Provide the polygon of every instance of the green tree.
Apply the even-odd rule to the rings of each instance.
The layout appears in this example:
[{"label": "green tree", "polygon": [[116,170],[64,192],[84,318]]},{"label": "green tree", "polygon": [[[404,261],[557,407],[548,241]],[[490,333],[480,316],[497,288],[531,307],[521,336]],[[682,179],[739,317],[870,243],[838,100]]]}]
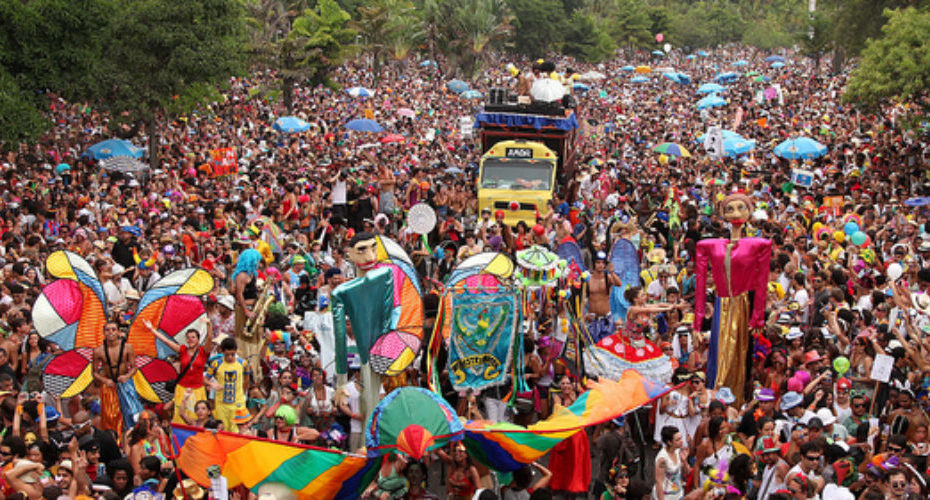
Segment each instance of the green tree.
[{"label": "green tree", "polygon": [[180,111],[173,101],[195,103],[214,94],[208,91],[244,69],[245,28],[243,7],[239,0],[125,0],[119,3],[112,22],[112,38],[119,41],[111,45],[105,73],[106,81],[112,90],[106,98],[116,116],[143,121],[149,136],[149,157],[152,165],[159,165],[157,123]]},{"label": "green tree", "polygon": [[327,84],[331,85],[330,76],[333,70],[344,62],[345,58],[357,49],[353,44],[357,33],[349,27],[351,16],[333,0],[318,0],[315,8],[305,10],[301,16],[294,20],[292,29],[287,38],[298,49],[300,55],[296,58],[294,67],[297,72],[293,77],[295,82],[299,76],[311,85]]},{"label": "green tree", "polygon": [[513,48],[516,52],[534,58],[543,57],[548,53],[556,48],[561,41],[561,37],[564,27],[564,14],[562,0],[508,0],[507,3],[513,15]]},{"label": "green tree", "polygon": [[466,77],[471,77],[484,64],[490,50],[501,48],[511,35],[513,28],[512,24],[513,16],[504,0],[449,0],[448,35],[447,55],[453,67],[460,68]]},{"label": "green tree", "polygon": [[593,15],[577,10],[572,16],[564,37],[563,52],[588,62],[600,62],[610,57],[613,53],[614,43],[607,31],[598,27]]},{"label": "green tree", "polygon": [[834,26],[831,20],[826,13],[821,10],[812,14],[806,25],[806,29],[796,35],[796,40],[804,55],[815,60],[815,68],[819,68],[821,57],[832,48],[834,37],[833,31]]},{"label": "green tree", "polygon": [[372,57],[373,67],[373,73],[377,78],[380,74],[380,68],[388,58],[403,59],[424,35],[420,19],[412,2],[408,0],[375,0],[357,8],[359,15],[358,20],[352,23],[352,27],[356,29],[361,36],[363,47],[366,53]]},{"label": "green tree", "polygon": [[46,90],[72,101],[98,98],[103,88],[99,78],[112,10],[112,2],[108,0],[33,0],[26,2],[8,1],[0,2],[0,108],[0,141],[9,147],[19,141],[36,139],[49,125],[42,113],[47,107]]},{"label": "green tree", "polygon": [[654,41],[652,30],[653,21],[650,17],[649,12],[639,0],[616,0],[615,9],[611,14],[606,28],[616,43],[621,47],[630,49],[647,46]]},{"label": "green tree", "polygon": [[843,100],[848,102],[874,106],[887,99],[894,98],[910,99],[921,96],[920,102],[925,103],[927,89],[930,85],[930,42],[926,36],[930,31],[930,12],[913,8],[886,10],[884,14],[889,20],[882,29],[883,36],[869,42],[863,52],[861,61],[852,73]]}]

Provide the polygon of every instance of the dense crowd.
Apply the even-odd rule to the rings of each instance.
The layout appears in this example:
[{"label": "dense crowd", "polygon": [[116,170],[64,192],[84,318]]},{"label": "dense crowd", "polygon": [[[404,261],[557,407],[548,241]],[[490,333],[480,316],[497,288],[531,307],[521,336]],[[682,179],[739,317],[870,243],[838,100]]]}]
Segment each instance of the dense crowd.
[{"label": "dense crowd", "polygon": [[[167,425],[173,422],[293,442],[357,450],[363,445],[358,380],[350,359],[350,385],[336,388],[332,349],[314,335],[333,328],[329,292],[357,274],[345,248],[357,233],[384,234],[404,246],[422,280],[428,339],[443,282],[459,261],[488,249],[512,255],[535,243],[553,247],[567,235],[577,240],[592,277],[586,291],[588,328],[605,336],[626,327],[610,314],[608,285],[618,284],[608,259],[616,220],[639,251],[642,266],[641,329],[673,366],[672,391],[646,408],[586,432],[590,453],[562,453],[504,478],[473,461],[461,444],[432,453],[430,463],[397,461],[386,464],[370,492],[373,498],[586,498],[600,498],[927,499],[928,442],[927,391],[930,381],[930,224],[920,197],[930,195],[926,174],[927,136],[906,126],[908,102],[864,114],[840,101],[846,79],[791,53],[784,68],[773,69],[753,48],[729,47],[705,56],[627,54],[595,67],[558,57],[551,59],[571,87],[572,75],[595,69],[607,76],[573,90],[580,124],[578,170],[534,224],[506,225],[504,212],[479,211],[474,185],[481,145],[461,128],[460,118],[477,113],[482,102],[459,97],[444,88],[449,78],[431,64],[394,65],[373,76],[364,59],[342,66],[334,77],[341,86],[371,88],[374,96],[361,98],[323,87],[294,87],[294,114],[312,124],[310,131],[286,135],[271,126],[286,110],[266,91],[278,81],[272,72],[231,79],[221,101],[161,124],[157,166],[134,174],[103,170],[82,153],[106,137],[126,137],[145,148],[148,135],[111,123],[104,109],[54,98],[48,111],[55,126],[37,145],[21,145],[4,155],[0,193],[0,263],[2,270],[0,365],[2,493],[5,498],[124,497],[149,493],[197,498],[210,493],[175,474]],[[730,235],[717,202],[738,189],[754,203],[747,235],[768,238],[773,244],[763,333],[757,338],[751,368],[752,398],[737,397],[735,388],[709,387],[705,373],[712,317],[693,329],[696,291],[695,256],[698,241]],[[162,276],[193,265],[210,272],[218,286],[206,299],[208,334],[163,340],[177,354],[179,396],[173,403],[148,407],[131,429],[106,415],[104,388],[131,376],[134,369],[119,340],[141,297]],[[105,344],[94,353],[95,383],[77,397],[59,400],[42,388],[43,366],[61,350],[34,330],[30,313],[42,286],[50,281],[44,258],[60,249],[85,257],[101,281],[109,310]],[[558,300],[533,312],[537,331],[523,331],[526,379],[539,395],[535,404],[500,406],[503,391],[457,394],[442,373],[444,395],[463,417],[530,424],[575,401],[585,388],[581,374],[572,372],[552,348],[567,306]],[[624,65],[671,66],[704,83],[742,58],[760,77],[741,76],[726,87],[727,106],[696,110],[696,84],[681,85],[657,74],[634,84]],[[755,151],[715,161],[706,155],[697,139],[714,124],[756,141]],[[778,141],[801,135],[814,137],[829,147],[826,156],[803,162],[785,160],[771,153]],[[249,348],[242,336],[260,292],[252,278],[261,278],[276,302]],[[425,240],[405,227],[405,210],[422,201],[435,208],[439,223]],[[479,90],[518,84],[498,54],[499,63],[471,82]],[[237,152],[237,173],[214,178],[209,151],[227,147]],[[362,116],[376,120],[388,131],[381,135],[347,131],[345,122]],[[387,385],[425,385],[424,365],[418,361]],[[662,142],[679,143],[694,156],[659,155],[650,148]],[[869,238],[860,246],[843,230],[851,219]],[[810,188],[791,181],[794,168],[815,173]],[[431,463],[442,462],[442,484],[425,483]],[[274,224],[280,247],[262,242]],[[712,310],[715,294],[711,279],[703,296]],[[531,62],[514,60],[527,73]],[[775,99],[763,92],[777,85]],[[388,132],[402,137],[382,142]]]}]

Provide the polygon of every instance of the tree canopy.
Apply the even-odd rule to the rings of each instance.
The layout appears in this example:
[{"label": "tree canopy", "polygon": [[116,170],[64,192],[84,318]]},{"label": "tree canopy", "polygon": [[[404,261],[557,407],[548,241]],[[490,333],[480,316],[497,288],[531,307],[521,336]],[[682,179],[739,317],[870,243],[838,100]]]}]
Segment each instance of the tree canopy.
[{"label": "tree canopy", "polygon": [[896,97],[906,99],[925,96],[930,85],[930,41],[926,38],[930,30],[930,12],[909,7],[905,9],[886,10],[885,15],[889,20],[882,29],[883,36],[868,43],[863,51],[861,60],[852,74],[845,97],[848,102],[857,102],[869,105],[880,104],[883,100]]}]

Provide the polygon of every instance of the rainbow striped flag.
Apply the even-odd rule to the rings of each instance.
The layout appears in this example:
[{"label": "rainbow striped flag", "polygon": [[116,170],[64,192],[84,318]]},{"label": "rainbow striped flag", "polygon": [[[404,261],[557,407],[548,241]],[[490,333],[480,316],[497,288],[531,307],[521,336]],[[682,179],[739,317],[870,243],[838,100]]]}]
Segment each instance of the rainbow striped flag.
[{"label": "rainbow striped flag", "polygon": [[378,472],[377,461],[368,459],[364,456],[311,446],[282,442],[219,431],[215,432],[179,424],[172,424],[172,430],[179,468],[189,477],[205,488],[211,486],[206,469],[212,465],[219,465],[230,489],[243,484],[256,494],[261,485],[267,483],[280,483],[296,491],[299,500],[346,500],[359,498]]}]

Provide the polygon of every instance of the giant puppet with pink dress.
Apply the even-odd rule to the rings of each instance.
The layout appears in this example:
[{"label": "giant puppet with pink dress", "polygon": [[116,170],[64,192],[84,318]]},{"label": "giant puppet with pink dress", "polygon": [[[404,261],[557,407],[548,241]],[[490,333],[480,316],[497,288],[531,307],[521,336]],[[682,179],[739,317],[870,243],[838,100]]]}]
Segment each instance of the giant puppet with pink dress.
[{"label": "giant puppet with pink dress", "polygon": [[707,274],[709,266],[716,292],[710,345],[707,367],[707,383],[710,388],[729,387],[737,397],[737,405],[751,398],[751,388],[747,375],[753,351],[753,335],[762,333],[765,321],[765,305],[772,246],[771,240],[755,237],[743,237],[745,226],[753,209],[753,202],[746,194],[734,193],[725,197],[719,204],[724,219],[731,224],[731,238],[709,239],[698,242],[695,259],[696,283],[694,330],[700,332],[705,313]]}]

